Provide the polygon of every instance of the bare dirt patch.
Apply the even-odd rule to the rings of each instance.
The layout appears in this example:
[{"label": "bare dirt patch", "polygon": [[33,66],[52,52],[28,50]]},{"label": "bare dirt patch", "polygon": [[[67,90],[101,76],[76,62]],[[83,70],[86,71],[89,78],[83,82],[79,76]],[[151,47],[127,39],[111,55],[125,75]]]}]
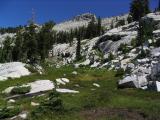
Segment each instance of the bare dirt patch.
[{"label": "bare dirt patch", "polygon": [[125,120],[149,120],[145,114],[144,113],[137,110],[133,110],[122,108],[100,108],[96,109],[88,110],[83,111],[80,113],[84,119],[89,120],[98,120],[103,118],[104,119],[108,119],[119,118]]}]

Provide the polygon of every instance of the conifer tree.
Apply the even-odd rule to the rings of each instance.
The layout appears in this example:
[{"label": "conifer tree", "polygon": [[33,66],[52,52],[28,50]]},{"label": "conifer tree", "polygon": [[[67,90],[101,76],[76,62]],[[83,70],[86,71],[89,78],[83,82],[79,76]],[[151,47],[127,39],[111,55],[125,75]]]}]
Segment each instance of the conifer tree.
[{"label": "conifer tree", "polygon": [[130,8],[130,14],[133,18],[134,21],[139,21],[141,17],[142,17],[148,13],[150,12],[149,7],[149,1],[147,0],[132,0],[132,2]]},{"label": "conifer tree", "polygon": [[137,41],[137,46],[141,45],[143,48],[143,43],[147,41],[148,39],[152,39],[153,37],[153,23],[151,19],[151,21],[141,20],[139,22],[138,32]]},{"label": "conifer tree", "polygon": [[160,11],[160,0],[159,1],[157,11]]},{"label": "conifer tree", "polygon": [[143,22],[141,19],[139,22],[138,32],[137,41],[137,46],[142,46],[143,48],[144,36],[144,32],[145,34]]},{"label": "conifer tree", "polygon": [[11,38],[10,37],[6,37],[5,41],[3,43],[2,56],[3,59],[1,60],[4,62],[11,62],[12,60],[12,42],[13,42]]},{"label": "conifer tree", "polygon": [[38,43],[38,51],[40,55],[42,61],[43,60],[47,57],[48,57],[48,53],[50,49],[51,49],[54,42],[53,34],[52,29],[54,25],[55,24],[51,21],[50,21],[46,23],[45,23],[42,28],[39,34],[38,35],[38,40],[39,38]]},{"label": "conifer tree", "polygon": [[35,63],[38,59],[38,48],[37,37],[35,29],[36,28],[35,24],[32,23],[28,26],[30,27],[27,27],[25,39],[27,48],[27,59],[29,59],[31,63]]},{"label": "conifer tree", "polygon": [[95,37],[97,32],[96,26],[95,23],[95,19],[93,17],[92,20],[89,22],[86,33],[86,38],[89,38],[87,39]]},{"label": "conifer tree", "polygon": [[76,55],[76,59],[78,62],[81,58],[81,46],[80,35],[77,39],[76,37],[77,41],[77,42]]},{"label": "conifer tree", "polygon": [[18,31],[16,35],[15,42],[15,47],[14,45],[12,53],[13,61],[21,61],[23,58],[24,53],[22,52],[23,42],[23,33],[22,35],[20,31]]},{"label": "conifer tree", "polygon": [[99,37],[101,35],[102,31],[101,18],[99,16],[98,18],[97,31],[98,31],[97,34]]}]

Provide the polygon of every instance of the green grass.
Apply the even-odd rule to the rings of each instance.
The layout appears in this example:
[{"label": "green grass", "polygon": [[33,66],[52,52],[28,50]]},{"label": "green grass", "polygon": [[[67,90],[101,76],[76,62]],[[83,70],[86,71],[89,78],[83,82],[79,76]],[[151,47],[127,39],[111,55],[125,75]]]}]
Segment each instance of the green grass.
[{"label": "green grass", "polygon": [[[30,76],[22,77],[22,78],[0,82],[0,91],[2,91],[9,86],[20,85],[40,79],[48,79],[54,81],[56,78],[63,77],[70,79],[70,83],[65,86],[61,86],[61,88],[67,88],[80,91],[80,94],[61,94],[61,98],[63,101],[65,112],[61,113],[52,113],[48,111],[47,113],[43,114],[38,118],[33,118],[33,116],[28,119],[31,120],[72,120],[70,119],[77,120],[86,120],[87,118],[81,114],[84,111],[102,108],[113,109],[117,109],[122,108],[127,109],[133,111],[139,111],[152,120],[152,119],[156,120],[160,120],[160,93],[153,92],[149,91],[145,91],[137,89],[117,89],[117,80],[120,78],[114,77],[116,73],[112,71],[108,71],[105,69],[99,69],[83,68],[75,69],[69,66],[65,66],[59,69],[53,68],[46,68],[47,72],[43,75],[39,75],[35,74]],[[47,94],[44,96],[39,96],[32,98],[25,98],[17,100],[14,105],[20,107],[21,111],[32,111],[36,109],[36,107],[31,106],[31,101],[36,102],[41,102],[47,98]],[[99,120],[125,120],[125,118],[118,116],[120,115],[107,117],[104,115],[102,115],[97,118]],[[6,96],[0,93],[0,106],[4,106],[6,103],[4,97]],[[97,83],[102,87],[98,88],[93,86],[93,83]],[[74,75],[70,74],[74,71],[78,71],[78,75]],[[80,87],[76,87],[77,83]],[[66,74],[66,76],[63,75]]]}]

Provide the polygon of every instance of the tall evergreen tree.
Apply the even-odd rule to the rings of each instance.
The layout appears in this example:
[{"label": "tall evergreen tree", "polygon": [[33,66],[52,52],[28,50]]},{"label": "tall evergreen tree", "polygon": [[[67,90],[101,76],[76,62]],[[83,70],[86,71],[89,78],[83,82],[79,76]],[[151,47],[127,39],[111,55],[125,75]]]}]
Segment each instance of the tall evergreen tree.
[{"label": "tall evergreen tree", "polygon": [[35,24],[31,23],[27,28],[25,32],[26,32],[26,36],[25,37],[27,38],[25,38],[27,49],[27,59],[29,59],[31,63],[35,63],[38,59],[38,48],[37,37],[35,28],[36,28]]},{"label": "tall evergreen tree", "polygon": [[151,19],[151,21],[141,20],[139,22],[138,32],[137,41],[137,46],[141,45],[143,48],[143,43],[147,41],[148,39],[152,39],[153,37],[153,23]]},{"label": "tall evergreen tree", "polygon": [[130,8],[130,14],[133,18],[134,21],[139,21],[141,17],[142,17],[148,13],[150,12],[149,7],[149,0],[132,0]]},{"label": "tall evergreen tree", "polygon": [[102,28],[101,19],[102,18],[98,17],[97,29],[97,33],[99,37],[102,33]]},{"label": "tall evergreen tree", "polygon": [[24,53],[22,52],[23,50],[22,51],[23,41],[23,35],[19,30],[16,34],[15,43],[15,47],[14,45],[12,53],[13,61],[21,61],[23,58]]},{"label": "tall evergreen tree", "polygon": [[55,24],[51,21],[50,21],[46,23],[45,23],[42,28],[39,34],[38,35],[38,40],[39,38],[38,43],[38,51],[42,60],[43,60],[47,57],[48,57],[49,50],[51,49],[53,44],[54,44],[53,32],[52,29],[54,25]]},{"label": "tall evergreen tree", "polygon": [[78,62],[81,58],[81,46],[80,35],[77,39],[77,43],[76,54],[76,59]]},{"label": "tall evergreen tree", "polygon": [[145,32],[144,29],[144,25],[142,20],[140,20],[139,23],[138,31],[137,42],[137,46],[142,46],[143,48],[143,43],[145,38],[144,37]]},{"label": "tall evergreen tree", "polygon": [[159,1],[157,10],[160,11],[160,0]]},{"label": "tall evergreen tree", "polygon": [[142,0],[144,9],[144,15],[148,14],[149,12],[150,14],[149,1],[150,0]]},{"label": "tall evergreen tree", "polygon": [[95,37],[97,35],[97,31],[96,27],[95,20],[93,17],[92,19],[89,23],[86,31],[86,38],[90,39],[91,38]]},{"label": "tall evergreen tree", "polygon": [[12,48],[13,48],[12,44],[13,42],[11,38],[10,37],[6,37],[5,41],[3,42],[2,55],[2,62],[11,62],[12,60]]}]

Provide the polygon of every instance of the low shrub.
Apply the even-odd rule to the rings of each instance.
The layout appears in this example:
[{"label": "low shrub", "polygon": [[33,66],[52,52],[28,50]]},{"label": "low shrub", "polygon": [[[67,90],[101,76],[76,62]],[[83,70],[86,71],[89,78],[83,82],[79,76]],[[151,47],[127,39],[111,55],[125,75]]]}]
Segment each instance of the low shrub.
[{"label": "low shrub", "polygon": [[5,108],[0,109],[0,119],[4,119],[9,118],[15,116],[20,113],[20,109],[17,107],[12,107],[14,108],[10,107],[12,108],[7,107],[3,107]]},{"label": "low shrub", "polygon": [[34,66],[32,65],[26,65],[25,68],[26,68],[32,73],[38,73],[38,72]]},{"label": "low shrub", "polygon": [[150,56],[150,52],[151,51],[147,50],[146,51],[142,49],[140,53],[141,54],[137,54],[139,55],[135,58],[138,59],[142,59]]},{"label": "low shrub", "polygon": [[52,90],[54,91],[50,93],[49,96],[49,100],[43,102],[42,105],[43,106],[44,106],[51,110],[52,111],[59,111],[63,110],[63,103],[60,97],[60,95],[56,90]]},{"label": "low shrub", "polygon": [[36,117],[40,116],[45,113],[48,112],[63,112],[64,109],[63,102],[60,97],[60,94],[55,90],[54,90],[49,94],[48,98],[49,97],[48,99],[42,102],[41,102],[40,106],[33,111],[31,112],[31,116]]},{"label": "low shrub", "polygon": [[125,73],[124,69],[122,68],[121,68],[117,70],[115,77],[120,77],[124,75]]},{"label": "low shrub", "polygon": [[18,94],[25,94],[29,92],[30,92],[31,88],[30,86],[22,86],[24,87],[19,86],[21,87],[16,87],[11,90],[11,94],[13,95]]},{"label": "low shrub", "polygon": [[127,45],[128,44],[121,44],[119,48],[118,47],[118,51],[122,51],[123,54],[129,53],[130,49],[131,50]]},{"label": "low shrub", "polygon": [[116,57],[110,52],[108,56],[108,61],[110,61],[114,59]]}]

